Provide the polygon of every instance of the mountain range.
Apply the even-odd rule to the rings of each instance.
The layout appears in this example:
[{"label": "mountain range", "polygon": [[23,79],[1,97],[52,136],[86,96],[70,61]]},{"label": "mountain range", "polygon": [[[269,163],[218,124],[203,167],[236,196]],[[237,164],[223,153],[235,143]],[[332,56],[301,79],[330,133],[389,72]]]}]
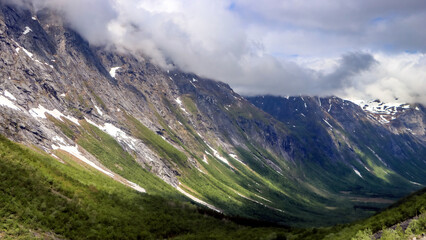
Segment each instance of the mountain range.
[{"label": "mountain range", "polygon": [[[172,208],[170,215],[198,219],[205,214],[209,220],[220,218],[224,221],[254,222],[261,225],[288,226],[299,228],[327,226],[355,221],[370,216],[412,192],[421,189],[426,183],[426,108],[420,103],[384,103],[379,100],[347,100],[336,97],[293,96],[289,97],[263,96],[240,96],[227,84],[175,69],[164,69],[154,64],[144,54],[121,51],[110,46],[92,46],[67,24],[58,12],[48,9],[37,10],[26,9],[0,2],[0,134],[8,139],[2,139],[3,156],[2,165],[11,175],[2,175],[3,183],[19,178],[15,190],[35,194],[25,183],[42,188],[63,205],[72,204],[71,210],[83,215],[88,208],[103,221],[107,221],[91,200],[126,208],[138,213],[145,207],[153,214]],[[12,219],[20,226],[30,226],[47,211],[54,217],[68,217],[43,204],[44,195],[40,197],[41,204],[31,208],[36,214],[16,212],[19,207],[3,210],[1,220]],[[53,224],[51,219],[37,225],[36,233],[43,237],[79,239],[76,232]],[[175,237],[182,233],[194,231],[184,228],[153,236],[157,238]],[[3,187],[1,195],[8,201],[16,200],[17,193],[7,191]],[[14,169],[22,169],[23,176],[37,176],[33,179],[21,177]],[[19,161],[8,155],[15,152],[25,160]],[[87,207],[79,208],[79,201],[88,202]],[[148,234],[159,230],[149,228]],[[22,200],[20,207],[29,203]],[[196,215],[193,204],[198,206]],[[133,219],[138,217],[126,212]]]}]

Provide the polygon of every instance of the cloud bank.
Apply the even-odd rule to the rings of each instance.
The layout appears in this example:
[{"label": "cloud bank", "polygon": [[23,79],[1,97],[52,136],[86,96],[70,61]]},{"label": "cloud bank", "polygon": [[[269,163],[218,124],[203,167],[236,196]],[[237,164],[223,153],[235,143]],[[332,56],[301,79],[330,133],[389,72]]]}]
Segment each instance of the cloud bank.
[{"label": "cloud bank", "polygon": [[68,23],[92,44],[105,46],[132,52],[140,52],[150,57],[155,63],[167,68],[173,67],[170,63],[185,71],[193,72],[202,76],[226,82],[242,95],[270,94],[279,95],[330,95],[390,99],[397,97],[404,101],[426,103],[426,59],[426,31],[421,31],[426,19],[426,1],[375,0],[346,1],[336,0],[323,1],[269,0],[262,1],[242,0],[101,0],[19,0],[31,4],[38,8],[48,7],[63,11]]}]

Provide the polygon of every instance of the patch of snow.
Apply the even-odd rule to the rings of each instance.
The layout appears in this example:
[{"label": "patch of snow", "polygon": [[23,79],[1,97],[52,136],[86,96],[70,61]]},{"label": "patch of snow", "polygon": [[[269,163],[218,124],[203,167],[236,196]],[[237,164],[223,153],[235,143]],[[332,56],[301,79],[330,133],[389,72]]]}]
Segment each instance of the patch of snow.
[{"label": "patch of snow", "polygon": [[41,105],[39,105],[38,108],[33,108],[29,110],[29,113],[35,118],[39,118],[46,119],[46,115],[45,114],[47,113],[51,115],[57,119],[62,121],[61,117],[65,118],[69,120],[75,124],[80,126],[78,119],[75,118],[71,116],[67,116],[62,113],[56,109],[52,110],[48,110]]},{"label": "patch of snow", "polygon": [[323,120],[330,128],[334,128],[333,127],[327,120],[323,119]]},{"label": "patch of snow", "polygon": [[35,55],[24,48],[22,47],[21,46],[22,49],[25,53],[27,55],[32,59],[33,59],[33,55]]},{"label": "patch of snow", "polygon": [[113,67],[109,70],[111,71],[109,72],[112,78],[115,78],[116,76],[116,71],[122,67]]},{"label": "patch of snow", "polygon": [[59,136],[55,136],[51,139],[54,141],[61,144],[66,145],[67,145],[67,144],[63,138]]},{"label": "patch of snow", "polygon": [[51,156],[58,160],[60,163],[65,164],[65,162],[57,156],[55,154],[51,153]]},{"label": "patch of snow", "polygon": [[221,161],[230,166],[230,165],[227,159],[221,156],[218,151],[214,149],[209,145],[206,142],[206,144],[210,149],[213,153],[214,156]]},{"label": "patch of snow", "polygon": [[410,181],[410,183],[413,183],[411,184],[422,186],[422,184],[416,182]]},{"label": "patch of snow", "polygon": [[383,124],[386,124],[391,122],[389,121],[382,115],[380,115],[380,117],[379,122]]},{"label": "patch of snow", "polygon": [[146,193],[146,190],[145,189],[141,187],[137,184],[128,180],[126,180],[130,187],[139,192]]},{"label": "patch of snow", "polygon": [[361,107],[364,111],[377,114],[395,115],[397,113],[402,109],[409,109],[410,105],[405,103],[395,102],[386,102],[386,103],[379,100],[370,100],[348,99],[344,99],[351,102],[352,102]]},{"label": "patch of snow", "polygon": [[176,98],[175,100],[178,104],[181,110],[187,114],[189,114],[183,106],[182,102],[180,98],[180,97]]},{"label": "patch of snow", "polygon": [[[237,190],[232,189],[237,195],[248,200],[256,203],[263,206],[277,211],[284,212],[283,210],[271,207],[265,204],[253,199],[246,196],[236,191]],[[266,201],[271,202],[271,201],[260,196],[256,194],[254,194],[258,197]]]},{"label": "patch of snow", "polygon": [[181,188],[179,186],[175,188],[177,189],[177,190],[195,202],[196,202],[209,208],[215,211],[220,212],[222,212],[214,206],[205,202],[204,201],[197,198],[186,192]]},{"label": "patch of snow", "polygon": [[419,107],[417,106],[416,105],[415,110],[420,111]]},{"label": "patch of snow", "polygon": [[7,98],[3,96],[0,96],[0,105],[3,106],[16,110],[20,111],[20,108],[18,107],[11,101]]},{"label": "patch of snow", "polygon": [[66,95],[67,94],[64,93],[60,94],[60,97],[66,97]]},{"label": "patch of snow", "polygon": [[35,17],[31,17],[33,18],[31,19],[36,21],[38,19]]},{"label": "patch of snow", "polygon": [[11,100],[16,101],[17,100],[9,91],[5,90],[4,93],[5,96]]},{"label": "patch of snow", "polygon": [[192,82],[197,82],[198,80],[194,78],[193,77]]},{"label": "patch of snow", "polygon": [[228,155],[230,156],[237,161],[244,165],[247,165],[239,159],[237,155],[231,153],[231,154]]},{"label": "patch of snow", "polygon": [[363,178],[359,171],[357,169],[353,168],[353,170],[359,177]]},{"label": "patch of snow", "polygon": [[98,113],[102,116],[103,116],[103,113],[100,108],[95,105],[95,107]]},{"label": "patch of snow", "polygon": [[123,142],[133,150],[136,150],[137,141],[138,140],[128,135],[123,131],[112,124],[111,123],[107,123],[102,126],[94,122],[87,118],[85,118],[87,122],[95,126],[101,130],[108,134],[114,138],[119,142]]},{"label": "patch of snow", "polygon": [[208,164],[208,160],[206,156],[207,155],[203,155],[203,161],[207,164]]},{"label": "patch of snow", "polygon": [[51,145],[54,150],[58,149],[63,150],[69,153],[87,164],[99,171],[109,176],[114,177],[114,174],[110,172],[105,170],[94,163],[88,159],[78,150],[78,146],[77,145],[73,146],[59,145],[60,146],[55,145]]},{"label": "patch of snow", "polygon": [[24,35],[29,34],[27,33],[32,32],[32,29],[30,27],[26,26],[24,31],[23,34]]}]

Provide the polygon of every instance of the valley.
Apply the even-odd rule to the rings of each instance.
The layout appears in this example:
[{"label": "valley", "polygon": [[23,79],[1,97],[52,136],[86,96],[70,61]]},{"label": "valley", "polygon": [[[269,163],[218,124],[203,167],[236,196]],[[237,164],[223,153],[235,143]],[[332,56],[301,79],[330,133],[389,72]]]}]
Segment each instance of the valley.
[{"label": "valley", "polygon": [[[416,215],[424,205],[426,177],[425,107],[421,104],[400,104],[390,106],[377,102],[353,102],[336,97],[315,97],[303,96],[283,97],[265,96],[243,97],[226,84],[177,69],[164,69],[142,52],[130,53],[108,46],[95,46],[90,44],[52,9],[27,9],[0,1],[0,151],[1,177],[0,238],[87,239],[338,239],[342,236],[352,236],[365,227],[375,231]],[[419,190],[402,204],[391,205],[400,199]],[[395,214],[398,207],[404,211]]]}]

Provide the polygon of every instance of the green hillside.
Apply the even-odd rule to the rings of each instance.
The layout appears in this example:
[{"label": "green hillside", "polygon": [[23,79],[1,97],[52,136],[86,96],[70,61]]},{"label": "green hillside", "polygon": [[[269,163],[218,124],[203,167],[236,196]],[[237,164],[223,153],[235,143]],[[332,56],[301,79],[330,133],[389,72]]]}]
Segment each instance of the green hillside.
[{"label": "green hillside", "polygon": [[[374,232],[419,214],[420,210],[426,206],[426,189],[415,193],[393,205],[386,210],[368,219],[351,224],[319,229],[299,229],[271,226],[264,222],[258,222],[241,218],[227,218],[222,215],[209,210],[198,208],[191,204],[173,200],[168,200],[163,197],[140,193],[89,167],[76,163],[68,153],[60,151],[54,153],[63,160],[63,163],[43,152],[14,143],[0,136],[0,203],[0,239],[54,239],[58,238],[73,239],[157,239],[161,238],[176,239],[349,239],[367,229]],[[425,229],[424,216],[412,226],[412,232],[419,233]]]}]

